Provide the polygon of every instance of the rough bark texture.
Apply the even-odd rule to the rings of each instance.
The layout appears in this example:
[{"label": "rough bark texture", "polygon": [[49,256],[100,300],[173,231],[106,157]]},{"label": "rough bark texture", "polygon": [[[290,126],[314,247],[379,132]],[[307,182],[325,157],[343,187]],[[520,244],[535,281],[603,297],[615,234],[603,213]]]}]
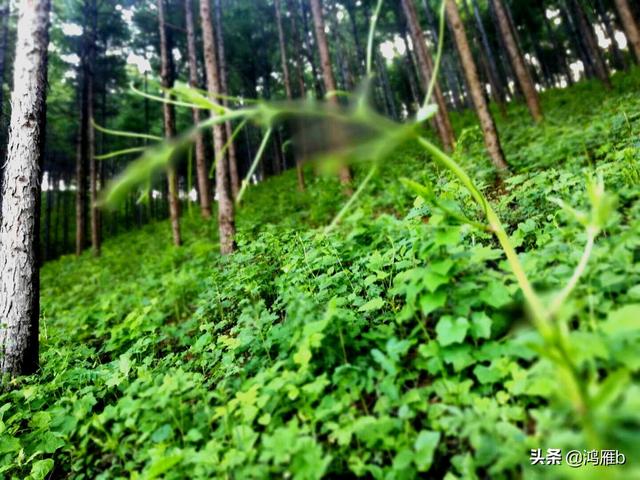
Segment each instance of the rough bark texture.
[{"label": "rough bark texture", "polygon": [[628,0],[615,0],[616,9],[617,9],[622,23],[625,34],[629,42],[630,47],[634,54],[636,59],[636,62],[640,64],[640,28],[632,13]]},{"label": "rough bark texture", "polygon": [[38,259],[41,167],[43,147],[45,136],[47,59],[50,0],[22,0],[19,5],[16,51],[9,140],[2,192],[4,197],[0,225],[0,343],[0,372],[16,375],[33,373],[38,368],[39,302],[39,284]]},{"label": "rough bark texture", "polygon": [[596,36],[585,11],[577,0],[569,0],[576,19],[581,36],[585,44],[597,78],[602,82],[607,89],[611,89],[612,85],[609,77],[609,73],[601,51],[597,42]]},{"label": "rough bark texture", "polygon": [[[196,173],[198,188],[198,194],[202,217],[208,220],[212,215],[210,189],[206,161],[206,154],[204,140],[202,134],[198,133],[195,140],[195,149]],[[187,34],[187,42],[189,73],[189,85],[194,88],[199,88],[199,83],[197,65],[197,55],[192,4],[192,0],[184,0],[185,8],[185,19]],[[191,111],[194,124],[200,124],[200,109],[195,108]]]},{"label": "rough bark texture", "polygon": [[[0,6],[0,126],[2,121],[3,111],[3,91],[2,87],[4,80],[5,62],[8,39],[8,22],[10,10],[9,9],[9,0],[4,0]],[[0,158],[2,158],[3,149],[0,144]]]},{"label": "rough bark texture", "polygon": [[[321,63],[321,67],[325,89],[328,93],[337,90],[337,89],[332,67],[325,29],[321,0],[311,0],[311,7],[314,25],[316,41]],[[344,165],[340,167],[339,174],[340,182],[344,185],[350,185],[352,180],[350,169]],[[337,96],[332,96],[329,101],[337,105],[338,103]],[[349,188],[347,193],[351,193]]]},{"label": "rough bark texture", "polygon": [[492,0],[499,30],[504,43],[517,80],[525,99],[530,112],[535,122],[538,123],[543,120],[542,110],[540,104],[539,97],[529,71],[522,56],[518,46],[514,31],[512,30],[508,15],[501,0]]},{"label": "rough bark texture", "polygon": [[[213,127],[214,147],[216,154],[216,191],[218,203],[218,215],[220,246],[221,253],[225,255],[231,253],[235,250],[235,224],[234,207],[230,193],[228,177],[228,165],[224,155],[220,155],[224,146],[224,137],[223,126],[217,125]],[[202,27],[205,64],[208,90],[215,102],[221,90],[218,62],[216,55],[216,41],[213,28],[212,18],[209,0],[200,0],[200,14]]]},{"label": "rough bark texture", "polygon": [[459,51],[464,72],[469,86],[472,99],[478,116],[480,121],[486,147],[489,154],[496,168],[503,171],[508,168],[500,142],[494,120],[489,110],[484,91],[480,82],[477,70],[455,0],[446,0],[446,12],[452,28],[456,45]]},{"label": "rough bark texture", "polygon": [[[222,13],[221,0],[215,0],[215,6],[216,36],[218,52],[221,94],[225,95],[229,94],[227,76],[227,69],[224,38],[222,24]],[[229,172],[229,179],[232,197],[235,198],[239,190],[240,182],[238,170],[238,161],[235,144],[235,141],[230,141],[227,151],[227,156]],[[227,121],[224,126],[227,140],[232,137],[233,130],[231,122]],[[225,107],[228,106],[228,100],[224,97],[221,102]]]},{"label": "rough bark texture", "polygon": [[[419,71],[424,86],[425,92],[430,82],[434,68],[432,59],[427,49],[425,42],[423,33],[418,21],[417,13],[411,0],[402,0],[402,6],[418,61]],[[438,108],[438,112],[436,118],[436,126],[441,140],[445,149],[449,151],[453,150],[455,139],[452,126],[450,122],[445,100],[437,81],[433,93]]]},{"label": "rough bark texture", "polygon": [[[161,73],[162,86],[167,89],[173,88],[173,75],[172,62],[170,56],[166,27],[164,0],[157,0],[160,41]],[[173,166],[169,165],[167,171],[168,193],[169,210],[173,241],[174,245],[178,246],[182,245],[179,217],[178,185],[176,172]],[[173,106],[167,103],[163,103],[163,110],[165,137],[169,138],[174,137],[176,133],[175,120],[175,112]]]}]

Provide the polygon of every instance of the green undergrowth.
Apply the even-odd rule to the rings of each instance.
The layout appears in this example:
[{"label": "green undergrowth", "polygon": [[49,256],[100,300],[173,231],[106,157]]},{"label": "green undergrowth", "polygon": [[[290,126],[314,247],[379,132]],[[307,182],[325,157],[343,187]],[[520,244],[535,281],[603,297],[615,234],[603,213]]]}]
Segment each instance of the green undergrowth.
[{"label": "green undergrowth", "polygon": [[[640,172],[640,105],[637,75],[615,78],[616,93],[608,96],[594,83],[543,95],[547,123],[534,128],[520,105],[499,125],[514,175],[496,180],[484,155],[479,130],[463,115],[454,119],[461,137],[456,158],[472,171],[497,209],[537,290],[550,295],[567,281],[583,250],[585,231],[548,199],[555,196],[579,207],[588,205],[583,184],[586,172],[601,172],[608,189],[618,195],[618,208],[597,244],[583,280],[562,309],[570,339],[569,354],[585,377],[605,381],[590,408],[600,448],[621,450],[627,457],[626,467],[529,467],[530,448],[592,449],[540,339],[528,322],[523,297],[499,247],[490,234],[457,224],[406,190],[397,179],[431,180],[447,208],[474,218],[480,214],[460,184],[431,164],[426,155],[410,145],[391,156],[339,228],[328,235],[322,231],[344,202],[336,181],[307,173],[307,191],[296,192],[294,171],[251,188],[239,213],[239,252],[226,259],[216,255],[215,228],[195,218],[184,219],[185,247],[173,248],[167,223],[153,224],[106,242],[101,259],[64,257],[42,268],[41,373],[7,382],[0,396],[0,475],[6,478],[150,479],[155,478],[374,478],[378,479],[447,478],[634,478],[640,475],[640,357],[640,207],[638,203]],[[357,178],[365,176],[367,165],[357,165]]]}]

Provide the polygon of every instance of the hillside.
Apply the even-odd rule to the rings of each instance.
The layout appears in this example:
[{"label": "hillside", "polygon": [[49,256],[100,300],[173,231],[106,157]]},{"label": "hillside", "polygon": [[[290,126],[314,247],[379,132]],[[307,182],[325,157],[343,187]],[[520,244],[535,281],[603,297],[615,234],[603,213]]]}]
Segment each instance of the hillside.
[{"label": "hillside", "polygon": [[[453,117],[459,140],[456,157],[480,184],[501,217],[534,286],[548,298],[568,280],[584,249],[585,229],[551,200],[554,196],[581,210],[588,210],[585,176],[602,174],[607,190],[617,195],[617,207],[596,243],[583,278],[562,308],[558,328],[567,333],[567,351],[593,394],[586,423],[575,414],[576,397],[528,319],[521,291],[493,235],[457,221],[451,210],[478,220],[482,217],[461,185],[414,145],[393,154],[337,229],[327,235],[323,229],[344,203],[337,181],[308,173],[307,192],[297,193],[295,172],[288,171],[250,189],[239,213],[238,252],[224,258],[217,253],[214,225],[202,224],[196,212],[184,221],[185,247],[172,247],[166,222],[154,223],[104,242],[102,258],[65,256],[42,267],[41,373],[12,380],[0,397],[0,476],[7,478],[147,479],[158,478],[417,478],[550,478],[547,470],[529,466],[530,449],[583,449],[594,438],[603,449],[618,449],[626,455],[626,467],[607,467],[608,479],[640,477],[640,360],[640,203],[640,74],[614,76],[614,93],[604,94],[599,84],[585,81],[570,89],[546,92],[542,97],[546,120],[535,128],[522,105],[511,105],[507,120],[495,115],[513,175],[496,180],[471,114]],[[399,180],[403,177],[433,184],[446,211],[418,197]],[[575,478],[605,478],[600,467],[572,469],[564,465],[553,472]],[[357,164],[356,180],[366,175],[366,165]]]}]

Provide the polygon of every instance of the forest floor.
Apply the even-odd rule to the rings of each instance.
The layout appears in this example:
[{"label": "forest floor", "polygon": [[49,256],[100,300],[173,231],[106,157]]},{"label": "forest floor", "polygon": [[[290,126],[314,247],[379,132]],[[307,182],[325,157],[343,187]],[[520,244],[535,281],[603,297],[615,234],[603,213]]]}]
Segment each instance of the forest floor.
[{"label": "forest floor", "polygon": [[[0,395],[0,478],[113,478],[350,478],[411,479],[422,474],[434,478],[604,478],[602,469],[530,466],[529,449],[584,449],[588,444],[568,392],[527,318],[521,293],[493,237],[450,220],[402,186],[399,177],[431,181],[448,206],[478,216],[462,186],[414,146],[393,155],[336,231],[326,236],[322,231],[344,202],[335,180],[308,175],[308,191],[297,193],[293,171],[251,188],[239,213],[238,253],[221,259],[214,238],[215,226],[184,216],[185,247],[173,248],[165,221],[105,241],[102,258],[66,256],[42,268],[41,370],[37,376],[15,379]],[[511,106],[508,119],[498,119],[506,154],[515,172],[498,189],[471,113],[454,117],[459,137],[457,158],[490,195],[537,290],[551,293],[569,277],[583,250],[584,230],[549,199],[556,196],[581,209],[586,207],[585,173],[598,172],[618,198],[618,208],[597,244],[583,280],[563,309],[573,361],[601,391],[588,413],[601,448],[624,451],[628,465],[605,470],[611,478],[640,478],[640,325],[640,72],[615,77],[611,94],[592,82],[543,94],[544,125],[533,126],[523,105]]]}]

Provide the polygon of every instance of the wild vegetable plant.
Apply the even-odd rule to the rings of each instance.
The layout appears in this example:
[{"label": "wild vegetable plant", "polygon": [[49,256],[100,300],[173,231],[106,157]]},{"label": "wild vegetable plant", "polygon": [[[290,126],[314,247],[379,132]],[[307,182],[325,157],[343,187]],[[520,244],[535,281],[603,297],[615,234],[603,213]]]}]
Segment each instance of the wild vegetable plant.
[{"label": "wild vegetable plant", "polygon": [[255,101],[234,97],[225,97],[231,104],[227,107],[217,102],[223,97],[212,98],[208,93],[180,84],[170,90],[170,96],[158,96],[144,93],[132,87],[136,93],[156,101],[187,108],[197,108],[210,112],[211,116],[179,137],[168,141],[145,134],[115,131],[96,126],[106,133],[159,142],[150,148],[133,148],[107,154],[100,158],[108,158],[143,151],[142,157],[130,165],[108,191],[106,201],[116,201],[125,193],[146,183],[153,174],[167,167],[177,157],[176,153],[188,147],[199,131],[230,121],[239,122],[223,151],[217,155],[223,155],[228,146],[249,123],[255,124],[265,132],[258,150],[235,201],[240,204],[277,125],[288,120],[321,120],[368,131],[366,138],[342,148],[339,154],[328,155],[332,161],[363,159],[372,164],[363,181],[334,219],[325,229],[326,234],[337,226],[357,200],[384,161],[403,144],[416,142],[437,164],[456,178],[466,190],[478,209],[477,220],[449,208],[438,196],[433,186],[408,179],[401,179],[406,186],[452,220],[492,234],[499,244],[525,298],[531,322],[544,342],[539,354],[549,359],[557,369],[559,385],[579,417],[586,437],[593,448],[602,446],[594,420],[594,411],[605,396],[615,374],[603,382],[583,373],[572,356],[569,337],[570,327],[562,309],[584,274],[598,236],[602,232],[615,208],[616,198],[606,191],[602,176],[587,178],[586,187],[590,208],[588,212],[579,211],[558,198],[549,198],[583,227],[586,240],[582,256],[564,287],[549,300],[535,290],[516,251],[513,241],[487,197],[463,167],[424,135],[423,125],[437,113],[437,107],[430,102],[442,53],[444,33],[444,1],[440,9],[440,32],[434,72],[423,103],[416,116],[404,123],[398,123],[377,113],[370,105],[369,98],[373,76],[371,72],[376,23],[382,4],[379,0],[371,20],[367,46],[367,75],[356,93],[328,92],[345,100],[340,106],[312,100],[293,102]]}]

